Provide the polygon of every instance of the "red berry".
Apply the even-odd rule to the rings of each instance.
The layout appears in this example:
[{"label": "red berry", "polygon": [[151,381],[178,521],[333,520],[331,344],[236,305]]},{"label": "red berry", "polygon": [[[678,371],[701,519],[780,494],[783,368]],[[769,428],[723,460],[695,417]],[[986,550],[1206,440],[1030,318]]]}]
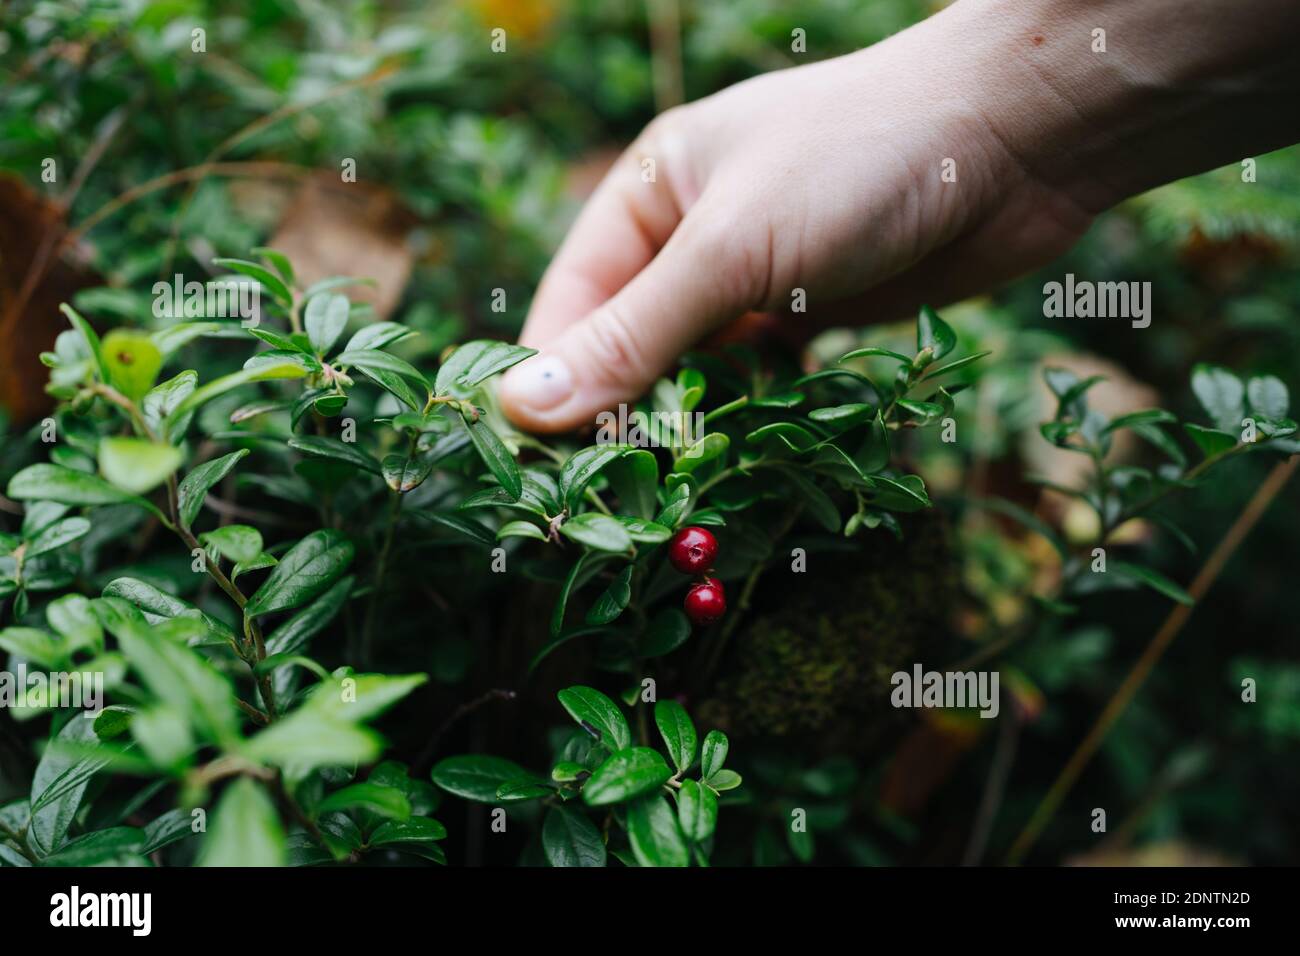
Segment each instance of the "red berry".
[{"label": "red berry", "polygon": [[684,574],[700,574],[710,569],[718,551],[717,541],[711,532],[701,527],[691,526],[682,529],[675,534],[670,543],[669,560],[675,569]]},{"label": "red berry", "polygon": [[687,615],[694,624],[702,627],[712,624],[722,617],[726,609],[726,602],[723,586],[718,579],[705,577],[703,581],[692,586],[688,592],[684,601],[684,608]]}]

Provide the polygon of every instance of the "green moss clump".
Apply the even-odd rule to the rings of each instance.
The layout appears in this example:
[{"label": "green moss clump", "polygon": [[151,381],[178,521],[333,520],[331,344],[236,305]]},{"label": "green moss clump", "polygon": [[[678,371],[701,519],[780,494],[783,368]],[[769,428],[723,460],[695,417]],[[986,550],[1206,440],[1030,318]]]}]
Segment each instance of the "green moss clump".
[{"label": "green moss clump", "polygon": [[946,634],[948,614],[957,593],[957,576],[945,520],[939,514],[928,514],[906,521],[901,543],[885,533],[860,537],[857,554],[809,554],[809,570],[799,575],[777,567],[767,572],[756,593],[767,598],[756,602],[747,622],[734,635],[716,697],[706,702],[701,713],[738,736],[817,734],[860,746],[885,715],[894,713],[889,704],[891,674],[925,660]]}]

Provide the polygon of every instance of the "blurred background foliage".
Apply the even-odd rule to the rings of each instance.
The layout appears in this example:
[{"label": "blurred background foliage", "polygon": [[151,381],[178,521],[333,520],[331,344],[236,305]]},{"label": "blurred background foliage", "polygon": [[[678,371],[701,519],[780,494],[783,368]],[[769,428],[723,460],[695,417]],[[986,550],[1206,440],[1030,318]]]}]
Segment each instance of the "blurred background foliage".
[{"label": "blurred background foliage", "polygon": [[[424,356],[470,335],[512,336],[552,249],[607,162],[659,109],[764,71],[848,52],[881,39],[932,12],[936,5],[905,0],[474,0],[418,3],[164,0],[10,0],[0,34],[0,167],[4,170],[0,387],[14,419],[0,449],[0,483],[32,458],[31,412],[15,395],[39,394],[46,373],[33,360],[63,326],[50,304],[69,297],[101,323],[153,323],[148,289],[158,278],[207,274],[214,256],[240,256],[259,243],[290,248],[330,271],[384,275],[370,308],[419,328]],[[1069,475],[1036,428],[1051,413],[1040,369],[1050,363],[1111,376],[1091,394],[1111,412],[1160,405],[1191,416],[1190,368],[1202,360],[1300,385],[1300,149],[1258,157],[1256,182],[1244,183],[1237,165],[1151,191],[1102,216],[1077,249],[1045,271],[944,313],[968,348],[995,352],[958,408],[959,443],[916,448],[917,466],[949,513],[961,599],[952,606],[951,633],[928,667],[959,661],[981,642],[1016,633],[1035,612],[1032,595],[1055,572],[1040,538],[964,506],[969,497],[1002,494],[1086,539],[1084,516],[1024,482],[1026,472]],[[1294,588],[1300,489],[1289,487],[1252,533],[1065,803],[1030,859],[1042,862],[1296,862],[1300,857],[1295,806],[1300,793],[1300,657]],[[1147,592],[1107,592],[1010,649],[1000,664],[1017,717],[1009,732],[959,714],[902,723],[861,753],[774,734],[748,746],[747,820],[718,852],[717,862],[850,863],[997,861],[1169,608]],[[1231,463],[1229,478],[1191,493],[1179,511],[1196,551],[1137,527],[1134,538],[1174,580],[1187,582],[1261,482],[1270,462],[1247,455]],[[1155,319],[1145,331],[1107,320],[1043,318],[1043,284],[1069,272],[1093,280],[1151,281]],[[464,682],[481,647],[451,628],[419,652],[439,682]],[[810,348],[813,356],[908,335],[906,328],[828,333]],[[978,808],[999,753],[1012,759],[1004,796],[981,836]],[[59,261],[24,299],[24,282],[45,241],[72,229]],[[364,200],[348,207],[330,192],[351,159]],[[809,808],[810,834],[787,835],[791,806]],[[1109,834],[1090,832],[1091,808],[1108,808]],[[1258,681],[1258,704],[1239,703],[1242,677]],[[490,30],[505,28],[507,52],[492,52]],[[807,53],[791,52],[793,30],[806,30]],[[489,308],[496,288],[506,289],[507,311]],[[205,52],[194,53],[195,29],[204,29]],[[58,180],[40,178],[52,157]],[[852,722],[825,736],[854,735]]]}]

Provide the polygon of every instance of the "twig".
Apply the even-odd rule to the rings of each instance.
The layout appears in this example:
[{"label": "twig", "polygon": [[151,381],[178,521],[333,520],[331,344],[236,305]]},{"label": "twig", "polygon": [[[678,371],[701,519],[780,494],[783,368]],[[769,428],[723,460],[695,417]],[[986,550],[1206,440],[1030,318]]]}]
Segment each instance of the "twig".
[{"label": "twig", "polygon": [[427,771],[441,739],[452,726],[464,717],[488,703],[497,700],[514,700],[517,695],[515,691],[506,689],[494,688],[457,708],[433,733],[413,765],[413,772],[418,776],[423,776]]},{"label": "twig", "polygon": [[1003,720],[998,737],[996,748],[977,815],[962,862],[962,866],[977,866],[983,857],[997,812],[1002,803],[1006,785],[1015,757],[1022,720],[1014,704]]},{"label": "twig", "polygon": [[[1191,615],[1194,605],[1178,604],[1167,617],[1123,682],[1111,697],[1098,719],[1071,757],[1008,852],[1005,862],[1016,866],[1030,850],[1113,726]],[[1300,456],[1293,455],[1289,460],[1276,465],[1211,554],[1188,589],[1194,601],[1199,602],[1208,591],[1232,555],[1300,464]]]}]

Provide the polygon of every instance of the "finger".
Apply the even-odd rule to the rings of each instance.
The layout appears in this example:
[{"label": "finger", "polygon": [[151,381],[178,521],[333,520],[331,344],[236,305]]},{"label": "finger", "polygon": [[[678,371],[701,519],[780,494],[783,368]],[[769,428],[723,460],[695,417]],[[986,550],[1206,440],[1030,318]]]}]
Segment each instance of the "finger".
[{"label": "finger", "polygon": [[646,182],[642,162],[655,152],[662,136],[654,126],[617,159],[578,216],[539,285],[520,336],[520,343],[538,349],[608,300],[648,264],[667,241],[683,215],[673,177],[662,161],[656,163],[654,181]]},{"label": "finger", "polygon": [[728,264],[749,260],[729,254],[715,224],[717,218],[699,203],[656,257],[619,292],[543,347],[541,354],[515,367],[505,376],[499,394],[504,409],[517,424],[534,431],[563,431],[593,422],[597,413],[638,397],[696,341],[745,308],[765,279]]}]

